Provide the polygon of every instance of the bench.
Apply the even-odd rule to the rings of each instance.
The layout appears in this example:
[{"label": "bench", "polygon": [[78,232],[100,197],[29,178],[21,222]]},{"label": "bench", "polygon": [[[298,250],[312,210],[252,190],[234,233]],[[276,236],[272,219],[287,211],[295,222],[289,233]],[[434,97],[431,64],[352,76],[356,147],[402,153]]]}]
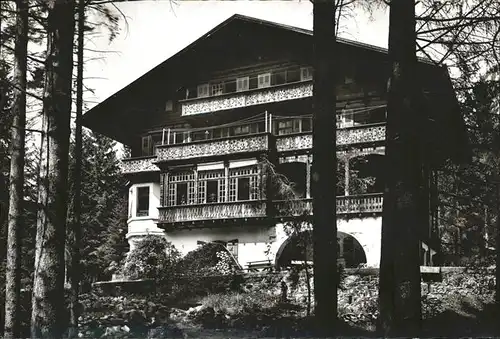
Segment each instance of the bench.
[{"label": "bench", "polygon": [[247,268],[249,272],[268,271],[272,271],[272,270],[274,266],[271,260],[262,260],[258,261],[252,261],[247,263]]}]

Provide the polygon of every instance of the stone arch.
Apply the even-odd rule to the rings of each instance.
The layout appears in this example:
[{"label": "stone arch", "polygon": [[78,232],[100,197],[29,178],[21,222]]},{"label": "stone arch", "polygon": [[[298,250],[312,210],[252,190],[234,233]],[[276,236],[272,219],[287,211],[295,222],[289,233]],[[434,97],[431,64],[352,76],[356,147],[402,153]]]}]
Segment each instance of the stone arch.
[{"label": "stone arch", "polygon": [[[282,242],[277,251],[275,257],[275,266],[278,268],[286,267],[290,265],[293,260],[302,261],[304,260],[312,262],[312,230],[302,230],[301,232],[290,235]],[[357,267],[361,264],[367,264],[367,256],[364,248],[356,238],[351,234],[339,231],[337,234],[337,256],[339,264],[340,262],[346,268]],[[302,243],[298,240],[302,240]],[[303,243],[305,240],[306,244]]]}]

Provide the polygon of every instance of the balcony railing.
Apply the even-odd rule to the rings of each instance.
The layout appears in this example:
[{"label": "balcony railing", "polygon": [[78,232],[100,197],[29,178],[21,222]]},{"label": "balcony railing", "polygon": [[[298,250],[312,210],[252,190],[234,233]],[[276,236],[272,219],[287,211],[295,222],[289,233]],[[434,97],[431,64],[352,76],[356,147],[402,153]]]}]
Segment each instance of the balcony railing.
[{"label": "balcony railing", "polygon": [[[337,130],[337,146],[347,145],[351,144],[376,142],[385,140],[385,134],[386,128],[385,123],[376,123],[378,124],[361,125],[345,128],[341,128]],[[302,133],[290,135],[278,136],[276,142],[276,147],[278,152],[293,151],[297,150],[310,149],[312,148],[312,133]]]},{"label": "balcony railing", "polygon": [[[383,200],[383,193],[375,193],[373,194],[366,194],[347,196],[337,196],[336,203],[336,211],[338,215],[343,215],[367,213],[378,213],[382,212]],[[276,211],[278,217],[297,216],[305,213],[307,214],[312,213],[312,199],[299,199],[301,200],[287,201],[275,201],[274,204]]]},{"label": "balcony railing", "polygon": [[215,140],[197,141],[184,144],[162,145],[157,147],[157,151],[158,161],[188,159],[212,156],[217,156],[233,154],[243,152],[255,152],[268,150],[269,146],[269,134],[265,133],[260,134],[246,135],[238,137],[234,137]]},{"label": "balcony railing", "polygon": [[190,115],[214,112],[224,110],[256,105],[283,101],[303,98],[312,96],[312,81],[299,82],[249,90],[244,92],[231,93],[208,97],[189,99],[181,101],[182,107],[182,115]]},{"label": "balcony railing", "polygon": [[243,218],[266,217],[266,203],[260,200],[256,201],[233,202],[193,205],[189,205],[166,207],[159,207],[159,223],[170,223],[226,219],[237,218]]},{"label": "balcony railing", "polygon": [[156,156],[148,156],[150,157],[132,158],[122,159],[120,163],[120,168],[122,173],[129,173],[150,172],[159,171],[159,168],[152,162],[156,161]]}]

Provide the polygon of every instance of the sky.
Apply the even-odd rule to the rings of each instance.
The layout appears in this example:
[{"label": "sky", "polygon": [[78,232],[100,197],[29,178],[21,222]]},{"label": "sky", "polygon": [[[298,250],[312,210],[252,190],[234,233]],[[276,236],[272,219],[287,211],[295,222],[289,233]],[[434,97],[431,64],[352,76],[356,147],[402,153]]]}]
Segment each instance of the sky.
[{"label": "sky", "polygon": [[[182,49],[214,27],[234,14],[239,14],[312,30],[312,3],[308,0],[270,1],[189,1],[152,0],[148,1],[129,1],[116,3],[109,8],[120,16],[120,33],[113,41],[109,42],[109,32],[101,26],[97,34],[87,39],[86,48],[90,49],[86,53],[85,74],[85,86],[92,89],[94,93],[87,92],[84,97],[88,110],[121,89]],[[382,47],[387,47],[388,35],[388,11],[380,10],[370,15],[362,10],[357,10],[350,17],[341,20],[340,36]],[[96,16],[89,20],[99,20]]]}]

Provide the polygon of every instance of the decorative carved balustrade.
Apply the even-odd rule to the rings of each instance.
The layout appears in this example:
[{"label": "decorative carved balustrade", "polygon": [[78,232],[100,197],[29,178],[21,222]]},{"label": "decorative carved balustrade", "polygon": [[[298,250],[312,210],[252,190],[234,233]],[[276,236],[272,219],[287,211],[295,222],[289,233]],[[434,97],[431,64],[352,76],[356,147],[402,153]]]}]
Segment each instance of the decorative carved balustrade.
[{"label": "decorative carved balustrade", "polygon": [[296,99],[308,97],[312,97],[312,81],[288,84],[265,88],[256,89],[244,92],[232,93],[218,96],[190,99],[182,101],[182,115],[190,115],[206,113],[255,105]]},{"label": "decorative carved balustrade", "polygon": [[[380,124],[364,125],[340,129],[337,130],[337,146],[347,145],[351,144],[377,142],[385,140],[385,129],[386,131],[385,123],[378,123]],[[280,152],[302,150],[312,148],[312,133],[308,134],[301,134],[278,136],[276,142],[276,147],[279,153]]]},{"label": "decorative carved balustrade", "polygon": [[157,161],[156,160],[156,156],[152,156],[150,157],[132,158],[122,159],[119,166],[120,166],[121,172],[125,174],[128,173],[151,172],[155,172],[160,170],[153,162]]},{"label": "decorative carved balustrade", "polygon": [[249,152],[266,151],[269,147],[269,134],[255,134],[253,135],[247,135],[239,137],[234,137],[225,139],[202,141],[193,142],[184,144],[164,145],[157,147],[157,151],[158,161],[166,161],[214,156],[226,155],[243,152]]},{"label": "decorative carved balustrade", "polygon": [[364,213],[377,213],[382,212],[383,202],[383,193],[376,193],[374,194],[367,194],[347,196],[338,196],[336,202],[337,214]]},{"label": "decorative carved balustrade", "polygon": [[[347,196],[337,196],[336,203],[336,211],[338,215],[365,213],[378,213],[382,212],[383,200],[383,193],[377,193],[373,194],[366,194]],[[277,217],[298,216],[305,213],[306,214],[312,213],[312,199],[299,199],[301,200],[287,201],[275,201],[274,204],[276,211]]]},{"label": "decorative carved balustrade", "polygon": [[385,122],[381,123],[366,125],[362,125],[340,129],[337,130],[337,145],[344,145],[360,143],[366,143],[380,141],[384,141],[386,132],[386,126]]},{"label": "decorative carved balustrade", "polygon": [[237,218],[241,218],[266,217],[266,202],[258,200],[260,201],[229,202],[227,203],[220,203],[197,205],[189,205],[166,207],[159,207],[159,223],[170,223],[183,222],[226,219]]}]

